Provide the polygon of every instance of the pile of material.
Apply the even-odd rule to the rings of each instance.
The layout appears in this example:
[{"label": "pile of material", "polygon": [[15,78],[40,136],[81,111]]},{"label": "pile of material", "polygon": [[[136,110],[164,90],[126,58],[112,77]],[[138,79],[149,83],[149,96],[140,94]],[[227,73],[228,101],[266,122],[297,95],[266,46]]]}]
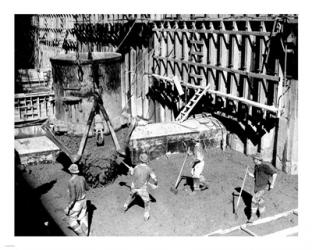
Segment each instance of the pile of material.
[{"label": "pile of material", "polygon": [[[110,135],[106,135],[104,138],[104,146],[96,146],[96,137],[90,137],[87,142],[81,159],[79,163],[81,172],[85,177],[89,185],[93,188],[106,185],[113,182],[120,175],[126,173],[127,169],[122,164],[120,165],[116,162],[117,154],[115,148],[114,143]],[[61,135],[56,138],[72,153],[70,154],[75,154],[78,150],[80,144],[81,138],[80,136],[66,135]],[[128,129],[124,128],[116,133],[118,138],[121,138],[120,142],[122,147],[124,147],[124,143],[122,139],[127,137],[126,136]]]},{"label": "pile of material", "polygon": [[81,162],[83,166],[82,170],[82,174],[85,176],[86,180],[90,186],[94,188],[104,186],[108,184],[113,183],[117,177],[121,174],[126,173],[127,169],[123,166],[118,164],[116,160],[117,156],[116,154],[112,155],[112,157],[103,159],[90,157],[90,153],[82,159]]}]

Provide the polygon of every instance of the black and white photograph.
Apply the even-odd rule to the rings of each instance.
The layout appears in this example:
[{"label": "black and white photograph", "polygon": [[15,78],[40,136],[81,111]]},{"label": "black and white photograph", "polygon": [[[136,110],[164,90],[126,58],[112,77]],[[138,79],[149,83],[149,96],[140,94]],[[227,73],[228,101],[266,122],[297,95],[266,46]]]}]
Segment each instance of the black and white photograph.
[{"label": "black and white photograph", "polygon": [[183,239],[200,239],[205,249],[211,240],[246,239],[300,239],[299,214],[299,170],[310,167],[298,159],[299,135],[298,109],[299,69],[298,64],[300,14],[287,12],[281,6],[280,11],[244,13],[232,14],[219,8],[218,13],[210,11],[208,6],[195,12],[186,8],[182,11],[154,13],[152,7],[149,12],[105,11],[104,7],[89,13],[81,8],[74,13],[68,9],[51,11],[16,11],[10,14],[13,21],[12,42],[13,54],[8,55],[13,60],[11,82],[14,93],[8,99],[14,102],[14,143],[14,157],[7,165],[12,171],[10,183],[13,216],[10,227],[13,233],[4,245],[8,248],[23,247],[13,239],[66,239],[84,244],[93,240],[113,238],[116,245],[126,237],[132,240],[127,248],[137,248],[135,241],[143,240],[151,245],[163,238],[181,239],[178,245],[171,244],[169,248],[183,248]]}]

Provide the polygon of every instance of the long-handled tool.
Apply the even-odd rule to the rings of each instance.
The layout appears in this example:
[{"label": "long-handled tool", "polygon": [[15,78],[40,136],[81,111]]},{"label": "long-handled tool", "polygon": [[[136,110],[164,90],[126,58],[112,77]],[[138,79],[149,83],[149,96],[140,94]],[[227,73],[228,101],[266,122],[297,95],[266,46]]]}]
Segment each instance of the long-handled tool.
[{"label": "long-handled tool", "polygon": [[186,153],[182,166],[179,173],[178,177],[176,181],[175,186],[170,188],[170,191],[174,193],[175,194],[179,193],[178,192],[177,188],[179,183],[181,179],[181,175],[186,161],[188,157],[188,154]]},{"label": "long-handled tool", "polygon": [[121,164],[121,163],[125,166],[126,166],[129,170],[134,169],[126,163],[124,161],[121,157],[117,156],[115,161],[117,164]]},{"label": "long-handled tool", "polygon": [[[121,159],[122,158],[117,156],[116,161],[117,165],[118,164],[122,163],[125,167],[126,166],[131,172],[133,168],[126,163]],[[156,186],[156,185],[149,182],[146,183],[149,184],[152,189],[156,189],[158,186]]]},{"label": "long-handled tool", "polygon": [[237,209],[239,205],[242,193],[245,183],[248,172],[248,168],[249,166],[247,165],[244,178],[243,181],[240,191],[236,206],[234,210],[235,210],[235,218],[238,218],[237,211]]}]

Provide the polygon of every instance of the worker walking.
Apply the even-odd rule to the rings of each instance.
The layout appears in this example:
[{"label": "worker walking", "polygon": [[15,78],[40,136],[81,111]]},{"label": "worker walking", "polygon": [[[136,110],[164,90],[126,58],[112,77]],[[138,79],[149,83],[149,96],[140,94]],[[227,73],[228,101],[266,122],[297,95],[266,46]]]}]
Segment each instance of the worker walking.
[{"label": "worker walking", "polygon": [[253,157],[255,165],[254,172],[253,174],[248,171],[249,176],[253,177],[254,179],[254,194],[252,198],[251,209],[251,215],[248,221],[248,222],[252,223],[258,211],[259,218],[265,211],[265,204],[264,197],[266,190],[270,190],[274,188],[275,183],[277,175],[277,172],[275,168],[269,163],[264,163],[260,154],[258,153],[253,156]]},{"label": "worker walking", "polygon": [[[144,220],[146,221],[149,219],[150,215],[150,199],[149,194],[147,190],[147,185],[151,186],[154,189],[158,187],[158,183],[157,178],[153,170],[147,165],[148,161],[148,156],[146,153],[142,153],[139,158],[141,162],[141,163],[130,169],[130,173],[133,177],[130,194],[128,198],[124,204],[124,211],[127,211],[129,204],[134,200],[137,195],[140,196],[144,203]],[[149,183],[150,179],[152,179],[154,183]]]},{"label": "worker walking", "polygon": [[69,226],[77,235],[82,236],[87,236],[89,228],[88,227],[88,214],[86,200],[86,192],[89,188],[84,177],[78,175],[79,171],[77,164],[70,164],[69,170],[72,176],[69,181],[68,184],[69,203],[64,210],[67,216],[68,214]]},{"label": "worker walking", "polygon": [[99,112],[97,112],[94,118],[94,127],[96,139],[97,146],[105,144],[104,143],[104,127],[105,129],[104,121],[102,117]]},{"label": "worker walking", "polygon": [[197,139],[194,147],[192,152],[189,152],[189,154],[193,154],[194,156],[194,161],[192,166],[191,173],[193,180],[193,191],[201,191],[209,188],[208,187],[208,186],[206,182],[205,183],[205,178],[202,174],[205,165],[204,158],[203,149],[199,139]]}]

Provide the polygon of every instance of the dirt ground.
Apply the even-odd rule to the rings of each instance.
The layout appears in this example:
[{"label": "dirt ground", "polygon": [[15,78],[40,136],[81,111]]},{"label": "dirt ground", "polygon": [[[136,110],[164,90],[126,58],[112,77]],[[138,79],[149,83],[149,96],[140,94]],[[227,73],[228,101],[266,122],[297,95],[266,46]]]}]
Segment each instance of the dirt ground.
[{"label": "dirt ground", "polygon": [[[112,184],[89,190],[87,196],[91,213],[91,236],[197,236],[204,235],[219,229],[224,229],[245,223],[247,219],[246,209],[249,205],[253,188],[253,179],[247,177],[243,193],[243,198],[238,210],[238,220],[233,213],[233,191],[237,194],[242,183],[245,172],[245,165],[248,164],[253,167],[251,158],[237,152],[230,150],[211,149],[205,153],[205,168],[203,174],[209,184],[209,189],[195,194],[191,192],[187,181],[183,179],[179,185],[177,195],[173,194],[169,188],[174,186],[184,158],[185,154],[173,154],[151,161],[150,166],[154,169],[159,181],[159,189],[149,191],[152,197],[150,219],[146,223],[143,218],[143,208],[140,200],[136,200],[126,213],[123,213],[122,207],[129,194],[129,186],[131,182],[131,177],[127,175],[119,175]],[[68,180],[70,176],[64,169],[63,165],[59,163],[30,166],[31,173],[23,173],[24,178],[29,182],[31,187],[35,190],[49,213],[66,235],[74,235],[71,231],[67,229],[66,218],[62,212],[67,203],[66,189]],[[266,216],[270,216],[290,210],[298,207],[298,178],[279,171],[275,188],[266,194]],[[96,155],[94,161],[108,157],[113,151],[114,147],[110,136],[106,136],[105,145],[97,148],[94,138],[89,138],[84,154]],[[278,224],[273,223],[268,227],[259,228],[257,233],[262,234],[276,230],[280,230],[298,222],[292,218],[292,221],[286,220]],[[65,143],[73,152],[77,152],[79,146],[80,138],[69,138]],[[183,175],[190,176],[190,170],[191,158],[188,158],[183,171]],[[117,133],[118,139],[122,141],[126,133],[124,129]]]}]

